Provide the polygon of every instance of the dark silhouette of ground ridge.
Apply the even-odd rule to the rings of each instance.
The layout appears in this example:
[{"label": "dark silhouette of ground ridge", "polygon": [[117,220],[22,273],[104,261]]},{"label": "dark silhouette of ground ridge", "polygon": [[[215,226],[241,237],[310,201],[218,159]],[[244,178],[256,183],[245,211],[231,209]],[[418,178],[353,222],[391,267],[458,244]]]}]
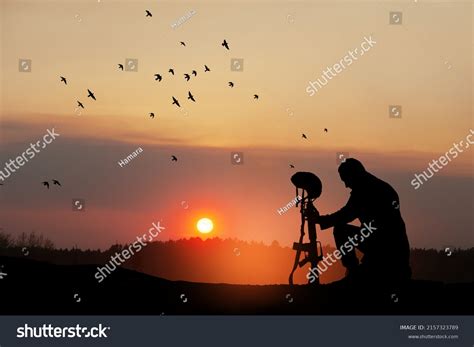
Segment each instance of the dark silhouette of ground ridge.
[{"label": "dark silhouette of ground ridge", "polygon": [[[375,314],[446,315],[472,314],[474,306],[472,296],[474,283],[446,284],[440,282],[414,280],[399,288],[380,288],[376,286],[351,286],[340,281],[315,287],[307,285],[244,285],[199,283],[180,281],[171,281],[130,270],[119,268],[102,282],[98,283],[94,277],[98,265],[56,265],[27,259],[1,256],[0,261],[8,275],[0,281],[0,296],[7,299],[2,302],[2,314],[10,315],[81,314],[88,315],[115,314],[130,315],[134,314],[153,315],[209,314],[304,315],[330,315],[337,314],[360,315]],[[76,293],[81,299],[79,303],[75,298]]]}]

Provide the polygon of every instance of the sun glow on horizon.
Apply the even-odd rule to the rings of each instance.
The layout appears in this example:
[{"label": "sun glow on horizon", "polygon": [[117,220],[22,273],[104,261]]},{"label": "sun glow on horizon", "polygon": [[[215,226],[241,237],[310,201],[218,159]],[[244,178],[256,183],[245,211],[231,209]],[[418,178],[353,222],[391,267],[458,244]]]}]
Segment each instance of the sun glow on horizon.
[{"label": "sun glow on horizon", "polygon": [[197,229],[200,233],[206,234],[211,232],[213,229],[213,221],[208,218],[201,218],[197,223],[196,225]]}]

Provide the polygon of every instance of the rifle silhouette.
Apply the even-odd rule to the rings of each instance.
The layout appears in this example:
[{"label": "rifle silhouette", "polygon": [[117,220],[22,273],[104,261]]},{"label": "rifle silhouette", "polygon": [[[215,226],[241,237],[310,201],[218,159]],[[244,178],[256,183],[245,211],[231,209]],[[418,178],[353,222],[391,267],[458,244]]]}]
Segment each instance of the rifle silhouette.
[{"label": "rifle silhouette", "polygon": [[[317,240],[316,223],[308,223],[308,231],[309,243],[304,243],[305,229],[305,224],[308,219],[308,215],[315,214],[319,215],[319,214],[313,203],[320,195],[322,190],[322,186],[321,182],[317,176],[309,172],[296,172],[291,178],[292,183],[295,185],[297,198],[299,196],[298,189],[302,189],[301,200],[297,201],[296,206],[300,204],[301,224],[299,241],[293,244],[293,250],[296,250],[295,258],[292,270],[289,276],[289,284],[293,286],[293,277],[294,273],[298,267],[302,267],[309,262],[310,262],[312,268],[316,268],[318,264],[322,259],[322,248],[321,243]],[[319,285],[319,276],[312,284]],[[305,253],[305,257],[301,260],[301,253]]]}]

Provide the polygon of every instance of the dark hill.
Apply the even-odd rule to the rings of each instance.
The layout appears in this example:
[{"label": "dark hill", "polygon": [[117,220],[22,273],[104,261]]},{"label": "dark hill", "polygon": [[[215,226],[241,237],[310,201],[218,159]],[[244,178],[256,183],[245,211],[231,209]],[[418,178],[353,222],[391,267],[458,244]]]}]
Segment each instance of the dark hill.
[{"label": "dark hill", "polygon": [[316,287],[301,285],[291,287],[287,285],[241,285],[197,283],[177,281],[170,281],[125,269],[119,269],[99,284],[94,277],[97,266],[91,265],[54,265],[22,258],[0,257],[0,263],[7,274],[0,282],[0,293],[2,300],[1,314],[27,315],[60,314],[74,315],[81,314],[103,315],[112,314],[140,315],[229,314],[350,314],[408,314],[412,315],[423,314],[472,314],[474,308],[472,295],[474,287],[474,283],[450,284],[427,281],[413,281],[402,288],[395,290],[370,287],[354,287],[338,282]]}]

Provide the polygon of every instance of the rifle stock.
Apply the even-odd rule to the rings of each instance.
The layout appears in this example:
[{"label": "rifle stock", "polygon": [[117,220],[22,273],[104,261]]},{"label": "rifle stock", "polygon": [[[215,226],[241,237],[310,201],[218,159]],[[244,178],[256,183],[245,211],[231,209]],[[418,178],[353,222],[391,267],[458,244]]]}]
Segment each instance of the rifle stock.
[{"label": "rifle stock", "polygon": [[[296,196],[298,196],[298,189],[302,189],[302,198],[296,205],[300,204],[301,223],[299,241],[293,244],[293,248],[296,252],[293,268],[289,277],[289,284],[293,286],[293,275],[296,269],[303,266],[309,262],[311,263],[311,267],[315,268],[322,259],[322,248],[320,243],[317,239],[316,225],[311,219],[311,224],[308,220],[308,231],[309,243],[304,243],[303,241],[305,233],[305,223],[307,219],[306,215],[320,215],[313,204],[313,201],[319,197],[322,191],[322,184],[319,178],[314,174],[310,172],[296,172],[291,178],[291,182],[296,186]],[[305,252],[305,258],[300,261],[301,253]],[[319,278],[313,283],[315,284],[319,284]]]},{"label": "rifle stock", "polygon": [[[305,244],[303,241],[305,233],[304,228],[306,220],[305,215],[306,209],[311,209],[316,210],[311,199],[304,198],[304,191],[301,203],[300,211],[301,215],[301,222],[300,237],[298,242],[294,242],[292,249],[296,251],[294,265],[289,278],[289,284],[293,286],[293,275],[297,267],[302,267],[309,262],[314,269],[322,259],[322,248],[321,243],[317,240],[316,225],[308,222],[308,234],[310,242]],[[306,253],[304,259],[300,260],[301,254],[302,252]],[[317,278],[313,284],[319,284],[319,278]]]}]

